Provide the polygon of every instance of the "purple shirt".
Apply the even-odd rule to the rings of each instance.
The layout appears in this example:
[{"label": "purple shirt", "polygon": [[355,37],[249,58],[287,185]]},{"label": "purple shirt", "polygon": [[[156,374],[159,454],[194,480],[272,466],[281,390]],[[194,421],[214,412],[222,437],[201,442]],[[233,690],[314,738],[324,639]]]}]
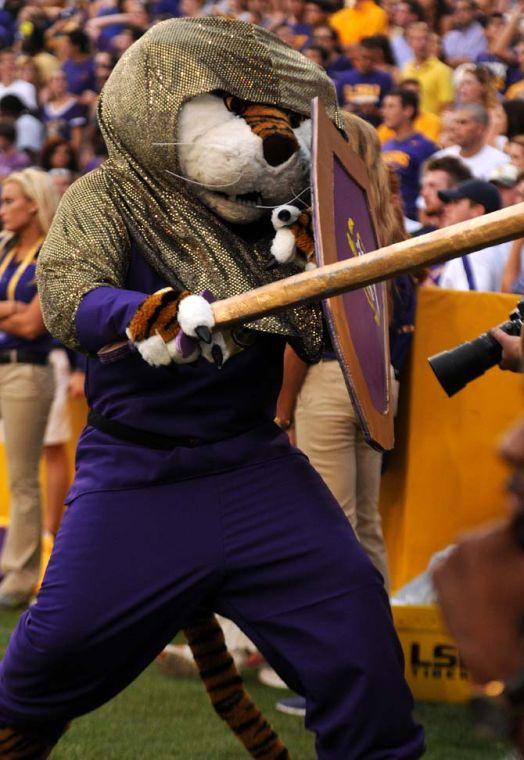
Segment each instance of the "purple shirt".
[{"label": "purple shirt", "polygon": [[0,152],[0,178],[4,178],[12,172],[24,169],[31,165],[31,161],[26,152],[16,150],[8,154]]},{"label": "purple shirt", "polygon": [[518,66],[510,66],[508,68],[506,80],[506,88],[507,88],[516,83],[520,81],[524,78],[524,74]]},{"label": "purple shirt", "polygon": [[[228,361],[221,370],[201,358],[192,364],[152,368],[135,351],[119,362],[103,365],[94,355],[88,358],[86,372],[86,393],[88,404],[106,417],[136,428],[173,437],[194,438],[198,443],[194,448],[178,447],[171,452],[157,451],[121,441],[88,426],[81,435],[77,455],[77,475],[67,501],[86,491],[125,488],[134,485],[180,479],[235,466],[246,457],[257,459],[289,454],[289,446],[273,423],[277,398],[282,380],[282,367],[285,338],[257,332],[254,344]],[[82,347],[93,354],[105,345],[125,338],[125,330],[137,308],[147,295],[165,286],[165,282],[154,272],[137,252],[133,252],[125,290],[102,286],[84,296],[76,317],[77,334]]]},{"label": "purple shirt", "polygon": [[[106,52],[112,52],[112,39],[126,29],[126,25],[122,23],[115,23],[101,28],[96,41],[96,46],[98,50]],[[118,5],[101,8],[96,16],[97,18],[120,13]]]},{"label": "purple shirt", "polygon": [[[0,350],[25,349],[48,354],[54,344],[54,340],[47,332],[33,340],[28,340],[0,330]],[[35,264],[33,263],[24,270],[14,290],[14,300],[30,304],[37,292],[35,277]],[[12,261],[0,277],[0,301],[7,301],[7,289],[21,262]],[[8,243],[0,253],[0,267],[10,248]]]},{"label": "purple shirt", "polygon": [[76,101],[76,99],[72,99],[59,109],[53,108],[51,104],[44,105],[41,110],[40,119],[45,126],[47,137],[54,136],[59,136],[64,139],[69,141],[71,137],[71,128],[78,126],[85,126],[87,122],[86,113],[86,108]]},{"label": "purple shirt", "polygon": [[385,161],[399,176],[405,213],[410,219],[417,219],[416,201],[420,188],[420,173],[423,162],[439,148],[420,133],[415,132],[405,140],[400,141],[395,138],[386,141],[382,147],[382,156]]},{"label": "purple shirt", "polygon": [[378,69],[366,74],[354,69],[339,74],[334,77],[338,100],[342,107],[349,106],[352,112],[376,126],[380,123],[380,118],[377,113],[370,114],[369,109],[364,109],[365,105],[376,107],[380,105],[384,96],[392,89],[393,83],[391,75]]},{"label": "purple shirt", "polygon": [[[276,396],[280,390],[284,338],[257,332],[255,344],[227,362],[221,371],[202,358],[192,364],[173,364],[166,368],[152,368],[133,350],[126,359],[110,364],[101,364],[97,358],[89,358],[87,365],[87,398],[90,405],[106,416],[132,426],[174,437],[194,437],[204,440],[218,440],[244,431],[250,427],[273,419]],[[125,290],[108,287],[100,287],[88,293],[82,300],[76,318],[77,334],[82,347],[93,354],[105,345],[125,339],[125,331],[138,307],[148,295],[166,286],[165,282],[154,272],[140,255],[133,252]],[[252,384],[239,379],[246,372],[254,371]]]},{"label": "purple shirt", "polygon": [[338,55],[332,62],[327,65],[326,71],[329,77],[333,79],[336,85],[336,78],[343,72],[345,73],[352,70],[353,68],[352,64],[349,58],[344,55]]},{"label": "purple shirt", "polygon": [[379,70],[375,70],[365,74],[355,69],[338,74],[335,79],[335,83],[339,102],[342,106],[346,105],[350,105],[358,110],[358,106],[363,103],[379,105],[386,94],[392,89],[393,84],[391,76],[387,73]]},{"label": "purple shirt", "polygon": [[65,60],[62,64],[62,69],[65,73],[69,92],[78,95],[82,94],[85,90],[97,91],[97,85],[94,67],[94,62],[92,58],[88,58],[78,63],[70,59]]},{"label": "purple shirt", "polygon": [[467,58],[473,61],[481,54],[487,52],[487,44],[483,28],[476,20],[467,27],[463,29],[455,29],[448,32],[443,36],[443,48],[446,58]]}]

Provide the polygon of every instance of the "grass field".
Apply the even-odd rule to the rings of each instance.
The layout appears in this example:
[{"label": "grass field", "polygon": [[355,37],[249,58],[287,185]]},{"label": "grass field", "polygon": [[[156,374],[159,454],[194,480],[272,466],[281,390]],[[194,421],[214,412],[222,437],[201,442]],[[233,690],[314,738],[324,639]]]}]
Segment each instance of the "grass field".
[{"label": "grass field", "polygon": [[[75,722],[52,754],[52,760],[169,760],[176,758],[187,760],[243,760],[246,756],[238,743],[212,711],[199,680],[174,681],[161,676],[153,666],[112,702]],[[497,760],[507,756],[509,750],[500,744],[489,743],[474,736],[466,708],[461,706],[418,704],[417,716],[427,729],[428,751],[425,757],[434,760]],[[313,737],[305,731],[301,719],[280,714],[274,710],[274,701],[286,693],[260,686],[253,673],[247,673],[246,680],[248,689],[286,744],[294,760],[315,760]],[[0,613],[0,645],[2,652],[18,616],[11,613]]]}]

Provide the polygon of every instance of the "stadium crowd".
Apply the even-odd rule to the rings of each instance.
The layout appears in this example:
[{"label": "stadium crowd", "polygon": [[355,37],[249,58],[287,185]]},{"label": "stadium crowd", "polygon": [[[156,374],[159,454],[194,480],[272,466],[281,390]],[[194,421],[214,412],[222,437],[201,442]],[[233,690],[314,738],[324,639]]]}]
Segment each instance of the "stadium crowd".
[{"label": "stadium crowd", "polygon": [[[82,393],[82,368],[73,357],[71,378],[63,350],[46,343],[43,326],[18,295],[18,262],[28,283],[31,278],[38,247],[47,230],[59,197],[77,177],[97,167],[107,155],[97,120],[97,104],[101,89],[121,55],[151,26],[166,18],[226,15],[261,25],[324,68],[333,80],[342,109],[362,117],[376,134],[378,149],[393,175],[392,183],[405,228],[395,230],[396,238],[423,234],[524,200],[524,0],[382,0],[381,4],[368,0],[321,0],[63,0],[6,1],[0,8],[0,180],[3,184],[0,215],[7,242],[16,240],[17,248],[0,249],[0,354],[25,350],[18,338],[43,343],[46,355],[54,348],[55,402],[37,390],[40,407],[26,409],[33,422],[31,444],[11,432],[21,424],[9,416],[9,374],[0,372],[0,410],[7,433],[13,515],[40,510],[37,479],[38,457],[44,439],[48,473],[46,530],[55,534],[60,520],[69,473],[64,445],[70,434],[65,420],[68,383],[74,396]],[[339,416],[346,419],[350,435],[340,443],[340,453],[356,452],[355,469],[331,486],[366,548],[387,580],[386,562],[378,514],[381,457],[358,438],[356,417],[349,407],[342,377],[336,378],[341,390]],[[423,274],[422,286],[524,293],[523,239],[465,256]],[[4,579],[0,585],[0,607],[16,607],[29,599],[37,577],[40,557],[40,526],[12,523],[1,561]],[[394,315],[390,330],[394,371],[398,379],[413,326],[417,282],[403,277],[393,288]],[[302,425],[302,446],[306,451],[315,410],[306,410],[298,390],[320,381],[318,368],[309,371],[296,365],[288,379],[294,392],[280,399],[279,420],[292,431],[295,410]],[[49,382],[47,361],[40,362],[41,388]],[[367,487],[355,493],[356,472]],[[17,459],[15,449],[25,452],[23,466]],[[330,375],[323,383],[330,389],[335,385]],[[337,373],[335,362],[323,369]]]},{"label": "stadium crowd", "polygon": [[[106,150],[97,124],[96,106],[100,91],[118,59],[149,27],[166,18],[226,15],[260,24],[322,66],[333,80],[342,108],[357,114],[377,128],[384,160],[398,174],[408,233],[416,234],[520,200],[524,189],[524,4],[507,0],[386,0],[380,5],[371,0],[326,0],[119,0],[40,2],[6,2],[0,15],[0,177],[33,164],[48,172],[60,194],[78,176],[103,162]],[[494,290],[520,290],[520,245],[493,255],[471,260],[472,278],[466,278],[466,287]],[[478,184],[461,191],[463,198],[439,197],[467,179],[493,183],[497,192]],[[464,274],[455,266],[445,279],[446,287],[464,287]],[[439,284],[438,271],[427,283]]]}]

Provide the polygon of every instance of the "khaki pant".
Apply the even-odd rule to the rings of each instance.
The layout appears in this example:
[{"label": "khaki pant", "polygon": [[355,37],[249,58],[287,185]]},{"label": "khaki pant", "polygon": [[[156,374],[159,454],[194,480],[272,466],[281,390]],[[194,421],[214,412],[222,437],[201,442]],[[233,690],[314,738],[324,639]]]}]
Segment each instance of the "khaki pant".
[{"label": "khaki pant", "polygon": [[5,577],[0,587],[2,593],[30,595],[38,579],[40,568],[42,514],[39,480],[39,465],[47,419],[53,396],[53,370],[51,366],[12,363],[0,366],[0,416],[3,420],[10,492],[10,522],[0,561],[1,570]]},{"label": "khaki pant", "polygon": [[317,470],[341,506],[364,549],[383,577],[387,588],[388,580],[387,559],[378,507],[382,455],[367,444],[358,424],[338,361],[323,361],[309,369],[298,398],[295,416],[297,445],[309,458],[313,467]]}]

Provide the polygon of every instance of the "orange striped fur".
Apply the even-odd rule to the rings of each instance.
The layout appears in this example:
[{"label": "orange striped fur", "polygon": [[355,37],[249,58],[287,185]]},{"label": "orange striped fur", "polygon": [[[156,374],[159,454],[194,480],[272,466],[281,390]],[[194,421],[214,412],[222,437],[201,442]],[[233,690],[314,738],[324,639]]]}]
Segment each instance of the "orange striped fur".
[{"label": "orange striped fur", "polygon": [[215,616],[210,614],[195,622],[184,631],[206,689],[216,712],[228,725],[253,758],[260,760],[289,760],[289,753],[276,734],[251,699],[244,687],[242,679],[229,652],[226,647],[223,632]]},{"label": "orange striped fur", "polygon": [[296,221],[286,228],[293,232],[295,237],[296,255],[306,264],[311,262],[315,264],[315,253],[312,222],[312,215],[310,209],[306,209],[301,213]]},{"label": "orange striped fur", "polygon": [[177,316],[178,305],[182,299],[190,294],[186,291],[178,293],[171,288],[166,288],[152,294],[139,306],[128,327],[130,339],[136,343],[158,334],[166,343],[175,338],[179,331]]},{"label": "orange striped fur", "polygon": [[56,743],[43,738],[29,735],[8,727],[0,728],[0,757],[4,760],[44,760],[49,757],[51,751]]},{"label": "orange striped fur", "polygon": [[[254,104],[242,101],[234,96],[226,95],[224,98],[224,103],[228,109],[244,119],[250,127],[253,132],[263,140],[267,137],[273,134],[278,134],[288,138],[293,143],[298,147],[298,143],[293,130],[292,121],[292,116],[284,110],[274,106],[261,104]],[[301,118],[296,115],[292,115],[296,118]]]}]

